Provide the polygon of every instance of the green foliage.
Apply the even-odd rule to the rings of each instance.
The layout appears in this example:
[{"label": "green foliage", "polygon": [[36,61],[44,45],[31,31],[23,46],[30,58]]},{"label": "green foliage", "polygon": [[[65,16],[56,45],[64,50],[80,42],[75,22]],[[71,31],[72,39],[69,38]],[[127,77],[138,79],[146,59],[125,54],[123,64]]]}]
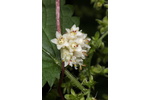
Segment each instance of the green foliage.
[{"label": "green foliage", "polygon": [[83,87],[80,83],[69,71],[65,70],[65,73],[67,76],[71,81],[71,83],[72,81],[74,85],[75,83],[75,87],[79,88],[80,90],[84,92],[84,91],[87,89]]},{"label": "green foliage", "polygon": [[91,48],[94,49],[99,48],[101,46],[102,40],[100,38],[100,33],[98,32],[96,32],[94,37],[92,37],[92,39],[91,43],[92,47],[93,47],[95,48]]},{"label": "green foliage", "polygon": [[[71,90],[71,94],[66,94],[65,97],[66,100],[97,100],[93,97],[88,97],[84,96],[87,94],[81,93],[76,94],[74,90],[72,88]],[[88,92],[87,91],[87,93],[88,93]]]},{"label": "green foliage", "polygon": [[42,86],[44,86],[47,81],[49,85],[52,86],[56,79],[56,78],[59,79],[60,71],[60,66],[59,68],[58,63],[60,63],[60,56],[59,56],[60,54],[55,45],[50,42],[50,40],[54,38],[55,37],[56,27],[55,20],[52,18],[55,18],[55,9],[54,2],[49,2],[53,0],[43,0],[42,13]]},{"label": "green foliage", "polygon": [[47,100],[56,100],[59,95],[58,94],[57,90],[55,89],[53,89],[48,93],[47,94],[44,98],[41,99],[44,100],[42,99]]},{"label": "green foliage", "polygon": [[83,93],[76,94],[74,90],[72,88],[71,90],[71,94],[66,94],[65,97],[66,100],[85,100],[84,95]]},{"label": "green foliage", "polygon": [[96,19],[97,23],[98,21],[99,27],[98,27],[100,30],[101,35],[102,34],[106,32],[107,32],[108,28],[108,17],[106,15],[102,20]]},{"label": "green foliage", "polygon": [[71,89],[73,86],[72,82],[69,80],[66,81],[65,79],[66,82],[64,84],[63,82],[61,86],[63,89],[63,93],[70,93],[71,91]]},{"label": "green foliage", "polygon": [[105,66],[95,65],[97,66],[91,66],[91,74],[93,75],[97,75],[98,74],[103,75],[107,77],[108,72],[108,68],[103,67]]},{"label": "green foliage", "polygon": [[43,30],[42,37],[42,86],[44,86],[47,81],[49,85],[52,86],[56,78],[59,79],[60,69],[59,65],[60,61],[58,57],[57,59],[58,55],[56,53],[57,51],[56,46],[54,49],[51,43],[46,35],[46,34]]},{"label": "green foliage", "polygon": [[97,9],[98,11],[103,5],[107,7],[108,5],[109,4],[104,4],[108,2],[107,0],[91,0],[91,3],[94,3],[93,7]]}]

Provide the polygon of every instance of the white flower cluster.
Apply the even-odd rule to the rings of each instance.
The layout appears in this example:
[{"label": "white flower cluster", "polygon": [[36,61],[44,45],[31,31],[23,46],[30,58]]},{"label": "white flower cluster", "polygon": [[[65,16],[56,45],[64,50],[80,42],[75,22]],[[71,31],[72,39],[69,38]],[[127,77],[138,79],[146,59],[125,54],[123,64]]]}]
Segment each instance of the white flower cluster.
[{"label": "white flower cluster", "polygon": [[91,47],[88,44],[91,39],[89,38],[87,38],[87,34],[82,33],[82,31],[78,29],[80,28],[75,26],[77,25],[74,25],[70,28],[72,29],[66,29],[66,34],[61,35],[60,33],[56,32],[56,38],[55,38],[50,41],[56,44],[58,49],[61,50],[61,58],[63,62],[64,60],[64,66],[70,65],[72,68],[73,64],[76,70],[77,69],[77,65],[78,65],[82,66],[83,64],[83,58],[84,60],[86,55],[87,57],[87,53]]}]

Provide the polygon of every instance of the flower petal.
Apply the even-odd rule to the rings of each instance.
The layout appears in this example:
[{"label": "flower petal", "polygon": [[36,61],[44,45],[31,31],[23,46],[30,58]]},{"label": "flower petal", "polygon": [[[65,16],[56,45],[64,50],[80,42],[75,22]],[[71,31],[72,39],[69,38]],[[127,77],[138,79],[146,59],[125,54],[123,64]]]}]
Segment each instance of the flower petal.
[{"label": "flower petal", "polygon": [[57,39],[55,38],[51,40],[51,42],[57,44]]},{"label": "flower petal", "polygon": [[79,27],[76,27],[75,23],[71,28],[71,31],[78,31],[79,29]]},{"label": "flower petal", "polygon": [[59,49],[59,51],[62,47],[62,45],[57,45],[57,49]]},{"label": "flower petal", "polygon": [[89,41],[91,41],[91,39],[89,38],[86,39]]},{"label": "flower petal", "polygon": [[68,64],[68,62],[63,62],[65,63],[64,67],[66,67]]},{"label": "flower petal", "polygon": [[78,69],[75,65],[74,67],[76,71]]},{"label": "flower petal", "polygon": [[74,61],[75,61],[76,57],[74,55],[71,60]]},{"label": "flower petal", "polygon": [[74,52],[74,56],[78,57],[82,57],[83,56],[82,52],[76,51]]},{"label": "flower petal", "polygon": [[61,32],[60,34],[57,30],[56,33],[56,38],[62,37],[61,36]]},{"label": "flower petal", "polygon": [[85,43],[84,42],[82,38],[78,38],[74,41],[77,43],[81,45]]},{"label": "flower petal", "polygon": [[87,36],[87,34],[83,34],[83,38],[84,40]]},{"label": "flower petal", "polygon": [[72,67],[73,64],[70,60],[69,65]]},{"label": "flower petal", "polygon": [[79,31],[77,32],[77,36],[82,36],[83,33]]},{"label": "flower petal", "polygon": [[71,30],[75,30],[76,29],[76,25],[74,24],[71,28]]},{"label": "flower petal", "polygon": [[68,28],[64,29],[68,32],[66,33],[70,33],[70,29],[66,29]]},{"label": "flower petal", "polygon": [[81,51],[82,49],[80,45],[78,45],[78,48],[77,46],[76,51]]}]

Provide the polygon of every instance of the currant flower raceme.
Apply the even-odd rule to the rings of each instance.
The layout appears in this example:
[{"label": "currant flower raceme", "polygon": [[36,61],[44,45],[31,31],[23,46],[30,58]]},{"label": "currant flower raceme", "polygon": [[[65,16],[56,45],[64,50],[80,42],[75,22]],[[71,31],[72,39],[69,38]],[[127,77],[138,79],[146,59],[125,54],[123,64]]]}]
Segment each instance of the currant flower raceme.
[{"label": "currant flower raceme", "polygon": [[83,33],[80,29],[79,31],[79,27],[76,27],[76,25],[74,25],[70,28],[72,29],[67,29],[66,27],[66,31],[67,31],[65,34],[61,35],[60,33],[56,32],[56,38],[55,38],[50,41],[54,43],[57,45],[57,49],[59,49],[61,53],[61,58],[64,63],[64,65],[65,67],[69,65],[70,67],[74,66],[75,69],[78,69],[78,64],[81,69],[83,65],[84,67],[85,65],[83,63],[83,59],[85,59],[87,55],[87,53],[91,47],[87,44],[89,43],[91,39],[89,38],[87,38],[87,34]]}]

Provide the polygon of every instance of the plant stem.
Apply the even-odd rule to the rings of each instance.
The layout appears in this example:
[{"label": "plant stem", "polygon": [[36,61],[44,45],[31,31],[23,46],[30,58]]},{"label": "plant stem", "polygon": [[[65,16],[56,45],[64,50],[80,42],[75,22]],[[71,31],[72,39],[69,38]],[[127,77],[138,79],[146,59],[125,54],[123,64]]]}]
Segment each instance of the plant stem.
[{"label": "plant stem", "polygon": [[90,98],[91,89],[89,89],[89,93],[87,95],[88,98]]},{"label": "plant stem", "polygon": [[57,31],[61,34],[60,19],[60,0],[56,0],[56,21]]},{"label": "plant stem", "polygon": [[[56,0],[56,25],[57,31],[61,34],[60,20],[60,0]],[[60,78],[58,87],[58,91],[61,97],[61,100],[65,100],[64,99],[61,89],[61,85],[63,81],[64,75],[64,64],[62,61],[62,64],[61,69],[62,67]]]},{"label": "plant stem", "polygon": [[62,70],[60,78],[58,87],[58,91],[61,97],[61,100],[64,100],[63,94],[61,90],[61,85],[63,81],[64,75],[64,62],[62,62]]},{"label": "plant stem", "polygon": [[74,84],[83,92],[87,89],[85,88],[84,88],[78,80],[67,70],[65,70],[65,73],[67,76],[73,83]]},{"label": "plant stem", "polygon": [[100,39],[102,40],[108,33],[108,31],[106,32],[102,35]]}]

